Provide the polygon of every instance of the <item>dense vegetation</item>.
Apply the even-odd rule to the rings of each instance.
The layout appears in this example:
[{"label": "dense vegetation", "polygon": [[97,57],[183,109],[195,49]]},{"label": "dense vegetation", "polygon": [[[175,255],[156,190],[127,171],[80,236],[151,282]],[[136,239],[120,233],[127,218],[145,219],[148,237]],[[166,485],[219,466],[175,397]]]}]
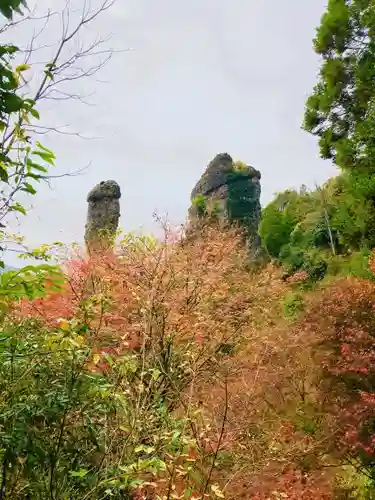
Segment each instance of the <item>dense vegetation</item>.
[{"label": "dense vegetation", "polygon": [[264,245],[271,257],[284,266],[286,274],[292,274],[298,270],[305,270],[313,280],[322,279],[327,274],[335,274],[343,272],[353,265],[359,273],[365,272],[369,251],[375,244],[375,205],[374,178],[363,173],[345,171],[314,190],[308,190],[303,186],[299,191],[289,190],[278,194],[274,200],[264,209],[260,230]]},{"label": "dense vegetation", "polygon": [[374,118],[373,109],[375,94],[374,64],[375,58],[374,30],[375,26],[375,4],[366,0],[330,0],[314,40],[315,52],[323,57],[318,81],[306,104],[304,128],[318,137],[322,158],[333,160],[341,170],[340,175],[331,179],[323,186],[308,192],[304,187],[298,193],[294,190],[281,193],[265,209],[261,228],[264,244],[271,256],[286,267],[290,274],[300,268],[313,273],[321,279],[327,271],[333,273],[351,266],[356,267],[358,272],[364,271],[369,252],[375,245],[374,219],[375,215],[374,140]]},{"label": "dense vegetation", "polygon": [[[289,190],[278,194],[264,210],[260,230],[264,246],[274,263],[283,270],[283,279],[294,288],[284,299],[284,313],[291,318],[299,317],[300,327],[320,337],[319,347],[324,369],[324,387],[329,387],[329,394],[324,411],[329,413],[333,407],[332,435],[339,434],[333,452],[366,473],[366,487],[356,486],[347,498],[375,498],[375,492],[372,485],[375,474],[373,456],[374,417],[372,372],[373,368],[373,289],[374,275],[373,250],[375,246],[374,121],[373,107],[375,94],[374,63],[375,3],[365,0],[330,0],[314,40],[314,50],[323,58],[318,81],[306,103],[304,128],[319,138],[321,158],[332,160],[340,169],[340,174],[309,191],[304,185],[300,190]],[[307,330],[302,326],[308,324]]]},{"label": "dense vegetation", "polygon": [[[375,180],[372,167],[373,36],[375,8],[371,0],[330,0],[315,41],[315,50],[324,57],[319,81],[307,103],[305,128],[319,136],[322,156],[334,160],[342,172],[320,187],[281,192],[264,210],[259,233],[272,262],[250,271],[242,236],[235,228],[223,228],[214,216],[187,235],[160,221],[164,238],[124,234],[114,249],[88,257],[73,247],[55,268],[49,262],[64,247],[57,242],[32,250],[23,248],[23,256],[34,256],[44,263],[0,274],[0,499],[33,500],[181,499],[334,500],[375,498],[375,353],[374,346],[375,308]],[[29,66],[14,63],[21,51],[11,44],[0,46],[0,213],[2,246],[25,243],[6,232],[10,214],[28,215],[18,195],[37,195],[38,183],[47,178],[55,160],[54,154],[37,141],[32,121],[41,119],[36,105],[67,63],[56,58],[44,67],[39,90],[32,97],[23,94],[23,74]],[[9,18],[22,1],[2,1],[0,11]],[[231,205],[240,220],[249,205],[245,196],[242,205]],[[204,197],[194,200],[203,215],[206,209]]]}]

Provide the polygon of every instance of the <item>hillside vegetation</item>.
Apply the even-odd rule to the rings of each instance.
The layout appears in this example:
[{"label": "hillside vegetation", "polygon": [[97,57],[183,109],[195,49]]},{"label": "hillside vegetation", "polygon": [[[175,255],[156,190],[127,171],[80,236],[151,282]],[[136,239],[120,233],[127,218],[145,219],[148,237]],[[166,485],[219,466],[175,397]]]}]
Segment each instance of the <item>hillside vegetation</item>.
[{"label": "hillside vegetation", "polygon": [[[264,209],[259,229],[266,259],[253,267],[241,231],[212,217],[187,231],[171,227],[159,219],[162,236],[121,234],[115,247],[87,255],[82,250],[55,242],[33,250],[6,230],[10,214],[28,215],[19,194],[36,196],[39,183],[48,179],[56,160],[54,154],[36,139],[35,124],[41,118],[37,109],[40,99],[60,82],[69,63],[61,51],[42,70],[39,90],[32,96],[26,96],[23,76],[30,66],[15,63],[22,51],[13,45],[0,45],[0,218],[1,250],[18,250],[21,257],[37,259],[41,264],[8,270],[1,260],[0,294],[0,500],[142,500],[203,499],[302,500],[375,499],[375,205],[374,132],[375,4],[370,0],[329,0],[314,42],[315,51],[323,57],[319,79],[306,105],[304,128],[318,137],[322,156],[340,166],[340,174],[319,187],[284,191]],[[9,20],[23,2],[3,0],[0,10]],[[74,29],[63,36],[63,46],[79,32]],[[100,10],[86,14],[86,23],[100,14]],[[105,0],[100,9],[110,8]]]}]

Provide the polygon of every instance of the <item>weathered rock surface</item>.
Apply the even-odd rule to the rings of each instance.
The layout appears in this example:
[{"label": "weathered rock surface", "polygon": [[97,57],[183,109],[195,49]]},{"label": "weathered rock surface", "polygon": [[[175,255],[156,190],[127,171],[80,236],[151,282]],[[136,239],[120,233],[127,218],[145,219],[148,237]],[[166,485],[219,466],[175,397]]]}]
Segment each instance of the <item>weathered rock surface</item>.
[{"label": "weathered rock surface", "polygon": [[236,222],[242,225],[247,231],[248,237],[252,245],[259,246],[258,228],[261,214],[260,198],[261,190],[260,182],[261,176],[260,172],[251,166],[240,163],[235,163],[229,153],[220,153],[210,163],[192,191],[191,196],[192,204],[189,213],[191,219],[202,216],[202,201],[204,196],[205,214],[212,214],[230,223]]},{"label": "weathered rock surface", "polygon": [[113,245],[114,240],[118,226],[120,215],[120,203],[121,193],[120,186],[114,180],[110,180],[101,182],[92,189],[87,196],[88,208],[87,221],[85,229],[85,240],[86,246],[89,252],[107,249]]}]

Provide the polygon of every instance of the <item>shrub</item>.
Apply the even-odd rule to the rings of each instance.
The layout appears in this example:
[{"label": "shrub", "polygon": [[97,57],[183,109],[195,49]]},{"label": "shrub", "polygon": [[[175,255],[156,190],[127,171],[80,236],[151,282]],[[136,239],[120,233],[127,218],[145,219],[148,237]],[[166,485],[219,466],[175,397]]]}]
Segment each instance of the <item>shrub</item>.
[{"label": "shrub", "polygon": [[301,294],[297,293],[290,293],[290,294],[286,296],[283,303],[284,313],[286,317],[295,317],[301,313],[303,311],[304,307],[304,300]]},{"label": "shrub", "polygon": [[[375,326],[375,285],[372,281],[354,278],[347,278],[331,283],[313,302],[303,323],[305,336],[315,335],[316,343],[316,363],[324,368],[320,385],[327,410],[332,416],[331,434],[337,450],[350,459],[359,460],[364,472],[374,476],[375,432],[374,420],[375,396],[375,352],[373,338],[373,333]],[[370,268],[374,269],[373,259],[370,259]]]},{"label": "shrub", "polygon": [[326,273],[328,265],[326,260],[317,252],[313,252],[315,253],[305,255],[305,260],[302,266],[302,270],[306,271],[309,277],[312,282],[318,281],[323,279]]},{"label": "shrub", "polygon": [[204,216],[206,213],[207,201],[204,195],[200,193],[199,192],[192,200],[192,206],[195,207],[199,216]]},{"label": "shrub", "polygon": [[[96,255],[88,261],[77,259],[66,264],[67,280],[63,292],[47,291],[46,296],[22,301],[6,321],[6,334],[2,343],[1,383],[4,396],[1,400],[0,442],[2,447],[2,498],[135,498],[145,494],[167,498],[172,487],[176,494],[220,495],[220,489],[213,481],[213,470],[218,450],[224,446],[223,434],[213,433],[193,395],[195,387],[215,380],[219,385],[226,372],[226,361],[231,356],[220,348],[230,344],[231,352],[237,348],[249,319],[240,286],[246,254],[241,238],[234,229],[224,232],[211,228],[200,228],[199,236],[187,240],[165,228],[164,240],[150,245],[147,239],[125,238],[117,255]],[[226,420],[224,411],[220,425],[224,427]]]},{"label": "shrub", "polygon": [[240,160],[236,161],[235,161],[233,165],[233,171],[236,172],[241,172],[245,173],[249,172],[249,168],[247,164]]},{"label": "shrub", "polygon": [[366,279],[373,280],[374,276],[369,269],[369,259],[371,255],[371,251],[367,249],[363,249],[360,251],[354,252],[346,256],[339,256],[333,257],[328,260],[328,274],[340,276],[349,276]]}]

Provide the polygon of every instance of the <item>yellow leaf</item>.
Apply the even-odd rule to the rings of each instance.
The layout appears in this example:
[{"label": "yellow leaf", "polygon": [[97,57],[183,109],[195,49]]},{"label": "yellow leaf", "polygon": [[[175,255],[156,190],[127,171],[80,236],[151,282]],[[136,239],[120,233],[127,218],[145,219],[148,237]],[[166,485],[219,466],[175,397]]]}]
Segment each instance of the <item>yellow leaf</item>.
[{"label": "yellow leaf", "polygon": [[216,497],[221,498],[225,498],[225,497],[218,485],[214,485],[216,484],[212,485],[211,484],[211,489],[213,493],[214,493]]},{"label": "yellow leaf", "polygon": [[16,72],[19,73],[20,73],[27,70],[31,68],[31,66],[27,64],[21,64],[16,67]]}]

